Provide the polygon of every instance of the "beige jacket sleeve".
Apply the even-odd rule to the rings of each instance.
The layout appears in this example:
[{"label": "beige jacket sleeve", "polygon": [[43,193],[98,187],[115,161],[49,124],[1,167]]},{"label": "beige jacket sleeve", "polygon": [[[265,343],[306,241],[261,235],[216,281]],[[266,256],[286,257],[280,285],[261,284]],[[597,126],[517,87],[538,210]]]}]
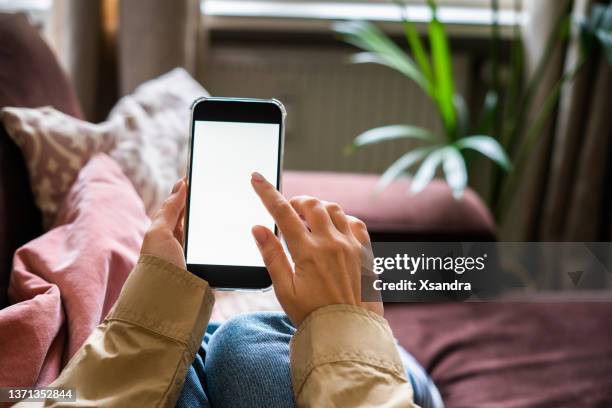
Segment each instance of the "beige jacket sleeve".
[{"label": "beige jacket sleeve", "polygon": [[407,378],[391,331],[385,319],[362,308],[346,305],[333,305],[315,311],[303,322],[291,341],[291,375],[297,407],[386,407],[414,407],[412,386]]},{"label": "beige jacket sleeve", "polygon": [[[182,388],[188,368],[193,361],[208,322],[214,301],[212,292],[207,283],[188,272],[153,256],[142,256],[127,280],[116,304],[102,324],[98,326],[51,387],[76,388],[77,402],[64,403],[48,401],[43,405],[57,407],[173,407]],[[291,342],[291,374],[298,407],[413,407],[411,386],[405,376],[392,334],[384,319],[363,309],[344,305],[336,305],[320,309],[311,314],[300,327]],[[32,407],[31,401],[17,406]]]},{"label": "beige jacket sleeve", "polygon": [[[150,256],[141,256],[136,266],[129,276],[115,305],[103,323],[99,325],[71,360],[51,387],[71,387],[76,389],[77,402],[63,403],[47,401],[45,406],[140,407],[174,407],[182,388],[188,368],[193,361],[208,322],[214,301],[212,291],[205,281],[186,271],[160,259]],[[32,403],[22,403],[24,407],[32,407]]]}]

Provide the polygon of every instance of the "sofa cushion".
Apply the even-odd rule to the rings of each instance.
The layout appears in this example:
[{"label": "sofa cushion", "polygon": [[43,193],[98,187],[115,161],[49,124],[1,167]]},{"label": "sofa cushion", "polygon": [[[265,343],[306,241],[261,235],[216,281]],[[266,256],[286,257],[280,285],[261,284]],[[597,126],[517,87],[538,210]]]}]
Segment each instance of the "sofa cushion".
[{"label": "sofa cushion", "polygon": [[[81,109],[75,93],[51,51],[36,29],[30,25],[24,14],[0,14],[0,108],[7,106],[32,107],[50,105],[63,112],[75,117],[82,117]],[[20,151],[0,125],[0,309],[6,304],[6,290],[14,251],[20,246],[41,233],[41,216],[33,201],[26,168]]]},{"label": "sofa cushion", "polygon": [[397,180],[379,194],[374,194],[379,176],[368,174],[347,174],[316,172],[299,172],[287,171],[283,176],[283,194],[288,197],[299,195],[310,195],[340,204],[347,213],[363,220],[367,225],[373,241],[440,241],[449,240],[478,241],[495,239],[495,224],[489,210],[476,193],[468,189],[459,201],[453,197],[452,192],[446,183],[436,179],[421,193],[412,196],[408,193],[410,181],[406,179]]},{"label": "sofa cushion", "polygon": [[612,407],[612,326],[610,322],[612,307],[608,294],[593,294],[568,300],[568,295],[541,294],[528,299],[522,298],[520,302],[423,304],[394,304],[385,306],[385,315],[401,345],[414,355],[430,374],[441,392],[447,408],[488,407]]}]

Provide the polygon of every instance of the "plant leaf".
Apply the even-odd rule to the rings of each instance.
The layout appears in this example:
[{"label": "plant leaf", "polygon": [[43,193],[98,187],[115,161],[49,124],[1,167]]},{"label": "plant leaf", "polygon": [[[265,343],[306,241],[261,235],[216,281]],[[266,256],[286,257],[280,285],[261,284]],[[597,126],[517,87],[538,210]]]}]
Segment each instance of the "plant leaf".
[{"label": "plant leaf", "polygon": [[375,52],[361,52],[351,56],[350,61],[355,64],[360,64],[371,63],[381,65],[395,70],[415,81],[423,89],[427,92],[429,92],[430,86],[428,83],[412,62],[412,64],[403,62],[395,58],[391,57]]},{"label": "plant leaf", "polygon": [[471,136],[461,139],[455,143],[456,148],[460,150],[467,149],[475,150],[492,160],[505,170],[509,172],[512,168],[512,165],[505,151],[498,141],[489,136],[483,135],[474,135],[476,136]]},{"label": "plant leaf", "polygon": [[458,128],[459,136],[465,136],[469,130],[470,126],[470,112],[465,100],[462,95],[455,94],[453,100],[455,109],[457,114],[458,122]]},{"label": "plant leaf", "polygon": [[334,23],[333,27],[336,32],[342,35],[347,42],[371,54],[364,54],[353,59],[363,63],[367,62],[381,64],[392,68],[403,74],[413,80],[427,93],[433,92],[431,88],[431,84],[419,70],[415,62],[387,36],[374,25],[368,22],[358,21],[347,21]]},{"label": "plant leaf", "polygon": [[436,99],[443,121],[446,131],[453,139],[456,131],[456,113],[454,103],[454,82],[452,66],[452,59],[448,39],[444,26],[439,20],[437,14],[437,9],[433,0],[428,0],[432,14],[432,18],[429,24],[429,32],[436,87]]},{"label": "plant leaf", "polygon": [[354,139],[353,143],[347,147],[351,152],[359,148],[369,145],[385,141],[389,141],[399,139],[414,139],[426,141],[434,141],[436,137],[435,134],[427,129],[414,126],[404,125],[390,125],[369,130],[363,133]]},{"label": "plant leaf", "polygon": [[418,32],[414,23],[410,21],[407,15],[407,6],[404,0],[395,0],[395,3],[402,9],[402,18],[405,37],[411,49],[411,51],[423,74],[432,86],[434,82],[433,74],[428,54],[426,52]]},{"label": "plant leaf", "polygon": [[377,193],[383,190],[392,182],[409,168],[421,160],[435,148],[430,147],[424,147],[415,149],[405,154],[390,166],[380,178],[376,188]]},{"label": "plant leaf", "polygon": [[433,81],[433,74],[429,58],[425,50],[415,25],[414,23],[405,19],[403,23],[405,34],[413,55],[419,66],[423,74],[431,84]]},{"label": "plant leaf", "polygon": [[483,109],[479,122],[477,129],[478,132],[485,133],[490,131],[492,127],[498,107],[499,103],[499,96],[495,90],[491,90],[487,92],[485,97]]},{"label": "plant leaf", "polygon": [[412,180],[410,187],[410,191],[412,194],[416,194],[424,190],[434,177],[438,166],[442,163],[445,155],[445,148],[440,148],[430,153],[421,165],[418,171]]},{"label": "plant leaf", "polygon": [[463,196],[468,180],[467,170],[465,161],[458,149],[452,146],[450,146],[444,149],[444,156],[443,167],[446,180],[453,192],[453,195],[457,200]]}]

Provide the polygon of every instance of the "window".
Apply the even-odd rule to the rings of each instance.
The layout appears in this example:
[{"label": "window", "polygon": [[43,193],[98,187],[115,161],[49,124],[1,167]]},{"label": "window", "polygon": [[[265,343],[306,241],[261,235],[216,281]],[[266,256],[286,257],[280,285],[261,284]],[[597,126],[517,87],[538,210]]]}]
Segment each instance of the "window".
[{"label": "window", "polygon": [[[320,20],[361,19],[383,22],[399,21],[401,14],[399,8],[390,0],[259,0],[203,0],[201,6],[203,15],[215,17],[250,18]],[[492,23],[491,0],[437,0],[440,7],[440,19],[447,23],[465,25],[488,25]],[[513,25],[521,16],[514,11],[515,0],[499,0],[500,9],[499,20],[501,25]],[[430,17],[430,12],[424,1],[408,0],[408,13],[415,22],[427,22]]]},{"label": "window", "polygon": [[10,13],[17,12],[23,12],[29,15],[35,25],[40,28],[44,27],[48,20],[50,11],[53,4],[53,0],[0,0],[0,12],[6,12]]},{"label": "window", "polygon": [[0,10],[6,12],[46,12],[51,8],[52,4],[52,0],[0,0]]}]

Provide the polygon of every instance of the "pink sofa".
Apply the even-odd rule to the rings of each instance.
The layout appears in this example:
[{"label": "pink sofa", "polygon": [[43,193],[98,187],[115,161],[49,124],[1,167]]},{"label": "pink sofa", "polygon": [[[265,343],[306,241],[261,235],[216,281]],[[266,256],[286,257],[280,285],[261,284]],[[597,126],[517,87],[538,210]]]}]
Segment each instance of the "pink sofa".
[{"label": "pink sofa", "polygon": [[455,200],[447,184],[440,180],[434,180],[422,193],[411,196],[408,192],[410,180],[406,179],[396,181],[380,194],[376,194],[375,190],[379,176],[368,174],[287,171],[283,177],[283,194],[288,197],[305,194],[341,204],[346,212],[363,220],[367,225],[373,241],[412,241],[417,242],[440,241],[489,241],[494,239],[495,223],[488,209],[476,193],[468,189],[461,200]]}]

